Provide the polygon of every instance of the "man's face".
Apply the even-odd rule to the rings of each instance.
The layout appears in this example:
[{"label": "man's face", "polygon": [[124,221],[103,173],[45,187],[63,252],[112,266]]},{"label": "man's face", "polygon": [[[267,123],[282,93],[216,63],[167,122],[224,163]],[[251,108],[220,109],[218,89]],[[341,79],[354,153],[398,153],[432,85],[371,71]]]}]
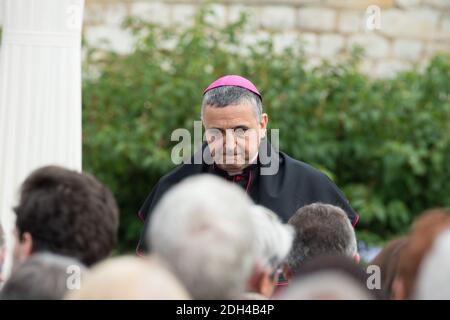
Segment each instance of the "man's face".
[{"label": "man's face", "polygon": [[224,107],[205,106],[203,117],[203,122],[206,132],[206,137],[209,148],[216,164],[225,171],[232,172],[238,172],[247,166],[256,157],[261,139],[265,136],[265,131],[268,120],[267,114],[262,114],[261,119],[258,119],[254,108],[249,102],[237,105],[232,105]]}]

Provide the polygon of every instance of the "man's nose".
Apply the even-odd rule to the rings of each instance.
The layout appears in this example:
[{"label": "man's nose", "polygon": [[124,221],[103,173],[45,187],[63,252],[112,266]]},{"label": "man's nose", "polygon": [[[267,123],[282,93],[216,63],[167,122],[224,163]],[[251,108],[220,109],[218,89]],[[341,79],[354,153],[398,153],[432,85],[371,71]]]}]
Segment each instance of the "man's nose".
[{"label": "man's nose", "polygon": [[230,149],[234,151],[234,150],[236,147],[236,142],[237,144],[236,138],[234,132],[234,130],[226,130],[225,133],[225,139],[223,139],[223,145],[224,149],[228,150]]}]

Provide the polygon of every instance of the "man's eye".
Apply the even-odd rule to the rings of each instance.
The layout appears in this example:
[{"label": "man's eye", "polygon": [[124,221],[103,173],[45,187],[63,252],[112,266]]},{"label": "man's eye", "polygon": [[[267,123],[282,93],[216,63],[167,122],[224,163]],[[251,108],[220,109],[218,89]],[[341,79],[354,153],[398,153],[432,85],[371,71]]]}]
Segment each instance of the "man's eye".
[{"label": "man's eye", "polygon": [[208,138],[212,138],[217,139],[221,137],[222,137],[222,132],[220,130],[216,129],[209,129],[206,131],[206,135]]},{"label": "man's eye", "polygon": [[246,128],[239,128],[234,130],[235,135],[240,136],[246,135],[245,134],[248,129]]}]

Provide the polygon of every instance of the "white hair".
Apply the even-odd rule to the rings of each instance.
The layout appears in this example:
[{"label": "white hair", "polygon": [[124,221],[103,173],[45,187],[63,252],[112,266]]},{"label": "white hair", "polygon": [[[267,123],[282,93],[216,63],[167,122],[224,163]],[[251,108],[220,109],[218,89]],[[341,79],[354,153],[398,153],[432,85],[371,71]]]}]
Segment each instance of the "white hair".
[{"label": "white hair", "polygon": [[244,291],[253,268],[254,233],[254,229],[249,212],[253,203],[241,188],[212,175],[202,175],[189,178],[172,188],[161,200],[155,209],[150,224],[148,239],[149,244],[154,253],[162,257],[191,294],[194,299],[230,299],[238,296]]},{"label": "white hair", "polygon": [[61,300],[69,289],[68,284],[71,283],[71,279],[75,280],[79,276],[80,283],[83,283],[87,270],[85,266],[77,260],[70,257],[55,254],[47,252],[40,252],[32,255],[15,269],[11,276],[5,283],[0,293],[0,300]]},{"label": "white hair", "polygon": [[257,262],[264,266],[269,266],[275,269],[285,260],[291,249],[292,243],[294,236],[294,230],[292,226],[282,223],[276,214],[270,210],[260,205],[254,205],[251,211],[251,215],[254,221],[256,233],[256,242],[255,255]]},{"label": "white hair", "polygon": [[435,300],[446,300],[450,299],[450,248],[450,229],[441,233],[435,240],[430,252],[426,255],[419,268],[419,272],[415,286],[414,298],[422,300],[426,300],[430,299]]},{"label": "white hair", "polygon": [[347,229],[349,234],[349,244],[347,248],[346,249],[346,255],[351,258],[354,258],[358,253],[358,246],[357,242],[355,229],[350,221],[347,216],[344,210],[340,208],[338,209],[341,209],[341,213],[345,216],[345,220],[347,225]]}]

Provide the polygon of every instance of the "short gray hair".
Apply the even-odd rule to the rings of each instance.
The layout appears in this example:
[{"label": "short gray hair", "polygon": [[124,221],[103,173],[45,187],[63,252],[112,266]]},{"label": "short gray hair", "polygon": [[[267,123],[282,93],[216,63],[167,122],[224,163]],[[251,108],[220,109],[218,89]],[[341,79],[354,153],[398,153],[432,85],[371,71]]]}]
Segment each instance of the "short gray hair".
[{"label": "short gray hair", "polygon": [[17,268],[6,282],[1,291],[0,296],[1,300],[58,300],[62,299],[68,290],[67,281],[72,274],[69,268],[74,266],[78,268],[82,279],[87,270],[81,262],[72,258],[57,255],[49,253],[36,253],[21,264]]},{"label": "short gray hair", "polygon": [[282,223],[276,214],[264,207],[259,205],[254,205],[251,211],[251,216],[253,217],[256,231],[256,244],[255,255],[258,263],[262,264],[264,266],[269,266],[273,269],[278,268],[285,260],[291,249],[294,236],[294,230],[292,226]]},{"label": "short gray hair", "polygon": [[288,223],[294,227],[296,233],[292,249],[287,260],[290,271],[295,275],[299,270],[304,262],[320,255],[333,254],[346,256],[352,258],[357,254],[357,246],[355,232],[345,212],[340,208],[332,205],[319,203],[315,203],[300,208],[290,219]]},{"label": "short gray hair", "polygon": [[220,108],[234,105],[238,105],[244,103],[250,103],[254,108],[257,119],[260,120],[262,115],[262,102],[259,96],[252,92],[246,89],[240,87],[234,86],[221,86],[210,90],[206,92],[203,98],[202,104],[201,115],[201,119],[203,119],[204,112],[205,106],[218,107]]},{"label": "short gray hair", "polygon": [[249,214],[252,203],[243,190],[225,180],[208,174],[185,179],[173,188],[161,199],[152,216],[147,240],[153,252],[162,258],[191,294],[194,299],[231,299],[240,296],[243,292],[249,280],[254,264],[255,233],[252,220]]}]

